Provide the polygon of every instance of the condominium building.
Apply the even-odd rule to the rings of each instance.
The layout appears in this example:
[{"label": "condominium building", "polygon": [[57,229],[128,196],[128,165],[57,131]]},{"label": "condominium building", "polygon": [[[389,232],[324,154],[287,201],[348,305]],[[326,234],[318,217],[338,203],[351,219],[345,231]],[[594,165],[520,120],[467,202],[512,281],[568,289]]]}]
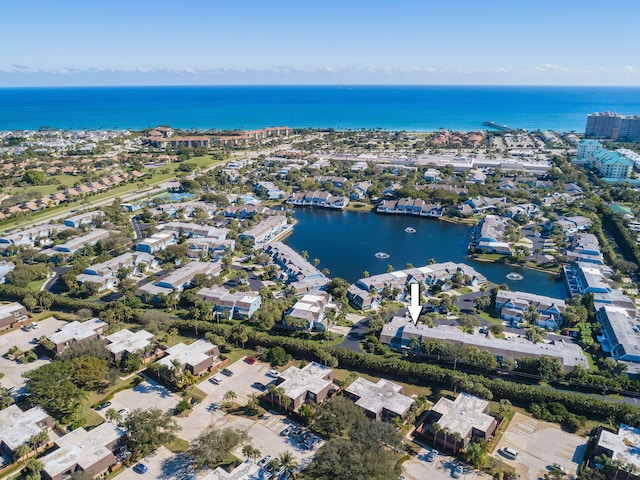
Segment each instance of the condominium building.
[{"label": "condominium building", "polygon": [[585,130],[585,137],[598,138],[612,140],[624,140],[633,142],[640,138],[640,116],[621,115],[621,114],[606,111],[604,112],[589,114],[587,117],[587,122]]}]

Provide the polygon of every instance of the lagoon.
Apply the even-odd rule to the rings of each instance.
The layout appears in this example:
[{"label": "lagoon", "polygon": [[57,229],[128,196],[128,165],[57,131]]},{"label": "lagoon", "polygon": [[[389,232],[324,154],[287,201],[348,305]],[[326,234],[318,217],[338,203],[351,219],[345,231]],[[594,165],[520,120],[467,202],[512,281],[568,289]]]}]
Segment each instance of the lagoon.
[{"label": "lagoon", "polygon": [[[351,283],[362,277],[365,270],[372,275],[385,272],[390,264],[397,270],[405,268],[407,263],[422,267],[432,258],[439,262],[450,261],[469,264],[493,282],[499,284],[507,284],[511,290],[516,290],[559,298],[566,298],[567,291],[563,281],[550,274],[501,264],[481,262],[471,259],[467,255],[470,227],[434,219],[395,215],[383,215],[369,212],[335,211],[296,207],[294,216],[297,221],[292,234],[283,241],[299,252],[306,250],[311,261],[316,258],[320,260],[319,268],[328,268],[332,277],[343,277]],[[509,280],[506,276],[513,271],[523,276],[523,280]],[[389,258],[376,258],[378,252],[388,253]],[[415,233],[406,233],[405,228],[415,228]]]}]

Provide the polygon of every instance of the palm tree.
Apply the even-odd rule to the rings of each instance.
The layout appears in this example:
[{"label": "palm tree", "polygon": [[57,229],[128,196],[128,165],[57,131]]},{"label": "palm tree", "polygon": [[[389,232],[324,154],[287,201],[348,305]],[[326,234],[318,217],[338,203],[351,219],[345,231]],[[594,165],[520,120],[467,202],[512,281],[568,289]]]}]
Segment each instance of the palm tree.
[{"label": "palm tree", "polygon": [[286,397],[286,393],[284,389],[281,387],[276,387],[274,391],[275,396],[278,398],[279,404],[279,409],[283,408],[282,407],[282,399]]},{"label": "palm tree", "polygon": [[411,351],[415,351],[420,352],[421,350],[422,345],[421,338],[419,337],[413,336],[409,338],[408,346]]},{"label": "palm tree", "polygon": [[234,391],[230,390],[224,394],[223,399],[225,402],[225,403],[229,404],[233,403],[234,400],[237,399],[237,395]]},{"label": "palm tree", "polygon": [[431,424],[431,428],[434,434],[434,444],[438,445],[437,444],[437,437],[438,435],[442,430],[441,426],[436,422],[435,422]]},{"label": "palm tree", "polygon": [[287,477],[296,478],[294,473],[298,466],[296,461],[292,454],[288,451],[287,451],[280,454],[278,458],[281,467],[284,467]]},{"label": "palm tree", "polygon": [[267,388],[267,391],[270,396],[272,404],[272,406],[274,406],[275,396],[275,392],[278,387],[275,384],[271,383],[273,384],[269,384]]}]

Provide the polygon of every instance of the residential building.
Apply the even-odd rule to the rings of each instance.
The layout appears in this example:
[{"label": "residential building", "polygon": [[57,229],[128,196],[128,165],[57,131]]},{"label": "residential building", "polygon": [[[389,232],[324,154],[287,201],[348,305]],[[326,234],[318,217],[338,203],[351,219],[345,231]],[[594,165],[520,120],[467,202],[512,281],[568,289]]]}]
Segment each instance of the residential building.
[{"label": "residential building", "polygon": [[533,308],[539,315],[537,322],[540,326],[549,327],[554,329],[560,326],[562,321],[561,317],[565,307],[565,300],[524,292],[498,290],[495,301],[496,309],[502,319],[509,321],[516,326],[523,322],[523,314]]},{"label": "residential building", "polygon": [[635,310],[630,310],[623,307],[612,305],[603,305],[596,311],[596,318],[602,326],[601,334],[598,338],[603,350],[611,354],[612,358],[621,361],[640,363],[640,321]]},{"label": "residential building", "polygon": [[183,343],[179,343],[166,350],[166,356],[158,360],[158,364],[163,365],[173,370],[175,361],[182,368],[187,370],[194,375],[202,375],[216,363],[220,352],[217,346],[203,339],[199,339],[189,345]]},{"label": "residential building", "polygon": [[595,140],[584,139],[577,145],[576,156],[576,162],[581,163],[590,162],[590,155],[602,149],[603,145],[599,141]]},{"label": "residential building", "polygon": [[165,249],[167,246],[171,245],[176,244],[176,239],[172,232],[160,232],[154,234],[138,243],[136,247],[136,251],[152,254]]},{"label": "residential building", "polygon": [[315,362],[311,362],[302,368],[292,366],[280,374],[277,380],[278,386],[284,390],[285,394],[292,402],[286,408],[295,412],[301,405],[307,402],[312,402],[318,404],[322,404],[327,398],[331,391],[335,389],[333,382],[334,374],[331,368],[321,365]]},{"label": "residential building", "polygon": [[630,116],[606,111],[604,112],[589,114],[587,117],[587,122],[585,130],[585,137],[596,138],[611,140],[625,140],[630,142],[634,142],[640,139],[640,116]]},{"label": "residential building", "polygon": [[31,437],[38,434],[43,431],[48,431],[52,429],[54,424],[53,421],[45,411],[40,407],[34,407],[25,411],[21,410],[17,405],[14,404],[0,411],[0,458],[3,453],[10,457],[12,457],[16,448],[22,444],[27,443]]},{"label": "residential building", "polygon": [[412,338],[417,338],[422,341],[426,339],[431,339],[464,346],[473,347],[490,352],[495,355],[497,360],[525,358],[536,358],[542,356],[557,358],[565,371],[569,372],[579,365],[588,370],[589,365],[579,345],[558,340],[550,343],[533,343],[523,338],[516,338],[501,339],[483,334],[468,334],[456,327],[448,326],[429,327],[421,323],[415,324],[411,319],[395,316],[384,327],[380,335],[380,341],[397,350],[408,349]]},{"label": "residential building", "polygon": [[378,213],[403,214],[416,216],[438,218],[442,216],[443,212],[443,207],[439,204],[426,203],[424,200],[418,199],[403,198],[398,200],[385,200],[380,203],[375,211]]},{"label": "residential building", "polygon": [[23,230],[6,234],[0,238],[0,244],[9,244],[34,246],[36,242],[49,238],[56,233],[71,228],[67,226],[59,224],[43,224]]},{"label": "residential building", "polygon": [[55,353],[59,353],[72,343],[78,341],[96,338],[100,335],[105,332],[108,327],[107,323],[98,318],[94,318],[83,322],[74,321],[64,325],[55,332],[47,337],[54,345],[53,349]]},{"label": "residential building", "polygon": [[[325,315],[325,311],[330,301],[330,295],[325,292],[318,291],[303,295],[284,315],[283,324],[292,328],[297,328],[304,329],[308,331],[321,331],[327,329],[327,324]],[[305,323],[304,327],[299,326],[300,323]]]},{"label": "residential building", "polygon": [[64,225],[74,228],[78,228],[83,225],[89,225],[93,223],[95,219],[100,218],[104,216],[104,212],[100,210],[93,211],[87,212],[70,217],[64,220]]},{"label": "residential building", "polygon": [[256,225],[239,234],[241,239],[249,239],[253,241],[255,245],[260,246],[265,244],[283,232],[289,227],[286,216],[282,215],[275,215],[266,218]]},{"label": "residential building", "polygon": [[164,224],[160,224],[158,227],[164,232],[172,232],[175,237],[182,235],[188,238],[215,238],[219,240],[225,240],[229,230],[225,228],[218,228],[206,225],[201,225],[193,223],[183,222],[169,222]]},{"label": "residential building", "polygon": [[289,246],[279,242],[272,242],[264,247],[265,252],[271,256],[273,260],[281,269],[279,279],[284,282],[293,286],[299,292],[303,292],[315,289],[319,289],[328,283],[328,279],[315,267]]},{"label": "residential building", "polygon": [[129,354],[138,353],[148,347],[154,337],[153,334],[144,330],[140,330],[134,333],[127,329],[123,329],[105,337],[108,343],[106,347],[113,355],[114,361],[119,361],[126,357]]},{"label": "residential building", "polygon": [[211,261],[221,261],[223,256],[228,253],[232,253],[235,249],[235,240],[220,240],[216,238],[188,238],[185,243],[188,247],[187,257],[192,258],[201,258],[203,255],[208,257]]},{"label": "residential building", "polygon": [[43,464],[41,475],[44,480],[61,480],[68,477],[76,471],[85,471],[94,477],[108,472],[111,467],[115,466],[118,462],[114,453],[124,442],[125,432],[111,422],[105,422],[89,431],[79,428],[56,440],[54,444],[57,448],[40,459]]},{"label": "residential building", "polygon": [[620,478],[620,480],[628,480],[632,478],[637,478],[637,474],[628,472],[636,472],[640,471],[640,457],[637,452],[640,448],[640,429],[621,423],[616,433],[610,431],[602,427],[595,440],[595,447],[593,452],[593,456],[605,455],[611,459],[613,464],[619,469],[615,474],[615,478]]},{"label": "residential building", "polygon": [[115,232],[102,229],[96,229],[84,235],[72,239],[64,243],[54,247],[51,252],[54,255],[60,253],[74,254],[86,246],[90,245],[94,245],[99,241],[108,237]]},{"label": "residential building", "polygon": [[222,265],[219,263],[192,261],[178,268],[160,280],[154,283],[149,283],[141,286],[139,291],[144,295],[146,293],[152,294],[156,300],[160,294],[164,295],[168,295],[175,291],[179,292],[189,285],[195,276],[199,274],[214,276],[218,275],[222,270]]},{"label": "residential building", "polygon": [[349,198],[342,196],[337,196],[324,191],[314,191],[310,192],[298,192],[289,197],[286,203],[299,206],[309,206],[334,209],[343,209],[349,204]]},{"label": "residential building", "polygon": [[[582,295],[590,293],[604,295],[608,297],[612,294],[613,290],[611,283],[607,278],[612,272],[610,268],[605,266],[583,261],[578,261],[564,267],[565,279],[570,291],[571,295],[578,293]],[[598,299],[593,298],[595,302],[598,303]]]},{"label": "residential building", "polygon": [[587,233],[575,233],[570,243],[567,247],[565,253],[569,262],[579,262],[590,263],[598,265],[604,265],[604,260],[597,237],[593,234]]},{"label": "residential building", "polygon": [[428,413],[423,424],[415,431],[420,435],[433,438],[435,446],[442,450],[457,451],[465,447],[471,442],[477,440],[490,441],[498,427],[497,419],[490,415],[490,405],[488,401],[462,392],[453,401],[446,397],[441,397]]},{"label": "residential building", "polygon": [[262,182],[257,182],[254,186],[254,190],[259,194],[265,195],[269,199],[280,199],[285,197],[286,193],[276,186],[273,182],[264,181]]},{"label": "residential building", "polygon": [[475,228],[473,239],[470,243],[469,248],[478,251],[486,253],[496,253],[506,255],[510,255],[513,251],[510,244],[505,240],[505,228],[508,220],[495,215],[486,215]]},{"label": "residential building", "polygon": [[0,305],[0,330],[11,327],[15,323],[28,319],[29,314],[26,308],[22,304],[15,302]]},{"label": "residential building", "polygon": [[86,268],[83,273],[76,276],[78,283],[81,284],[88,282],[96,283],[100,285],[100,289],[111,288],[117,284],[117,278],[118,272],[122,269],[131,269],[133,274],[139,273],[138,267],[144,263],[144,268],[155,268],[159,262],[152,255],[145,252],[128,252],[111,259],[105,262],[99,263]]},{"label": "residential building", "polygon": [[256,292],[241,292],[231,293],[225,289],[220,287],[202,288],[196,293],[196,297],[204,301],[213,303],[215,312],[228,312],[229,318],[242,319],[249,319],[261,307],[261,296]]},{"label": "residential building", "polygon": [[607,179],[626,179],[630,177],[635,163],[631,160],[622,156],[616,152],[603,149],[592,153],[589,157],[591,158],[593,167],[597,170],[600,177]]},{"label": "residential building", "polygon": [[359,377],[344,390],[344,394],[362,408],[369,417],[373,419],[386,421],[392,418],[397,417],[404,421],[406,416],[414,402],[413,399],[403,394],[403,387],[400,385],[385,379],[381,379],[376,383],[364,378]]}]

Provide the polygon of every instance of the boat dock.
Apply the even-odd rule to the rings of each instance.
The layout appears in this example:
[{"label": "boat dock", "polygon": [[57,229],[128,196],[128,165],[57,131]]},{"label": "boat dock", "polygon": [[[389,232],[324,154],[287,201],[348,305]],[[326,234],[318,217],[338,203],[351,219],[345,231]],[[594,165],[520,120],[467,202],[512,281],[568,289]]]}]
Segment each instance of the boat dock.
[{"label": "boat dock", "polygon": [[492,121],[487,121],[483,122],[483,126],[484,125],[500,131],[512,133],[516,131],[516,130],[509,127],[508,126],[499,124]]}]

